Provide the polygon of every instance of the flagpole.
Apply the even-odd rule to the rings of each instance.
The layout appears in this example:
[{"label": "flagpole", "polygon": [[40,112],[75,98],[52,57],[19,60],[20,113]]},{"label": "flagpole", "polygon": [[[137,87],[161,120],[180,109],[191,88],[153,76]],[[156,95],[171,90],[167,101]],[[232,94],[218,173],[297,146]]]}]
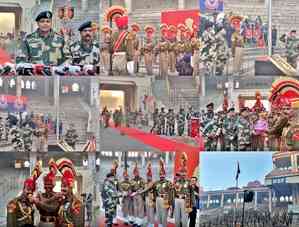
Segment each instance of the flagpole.
[{"label": "flagpole", "polygon": [[268,18],[268,56],[272,56],[272,0],[268,0],[267,4]]},{"label": "flagpole", "polygon": [[236,220],[237,222],[236,218],[237,206],[237,197],[238,183],[238,178],[236,178],[236,182],[235,195],[235,199],[234,214],[234,225],[232,226],[236,227],[237,225]]}]

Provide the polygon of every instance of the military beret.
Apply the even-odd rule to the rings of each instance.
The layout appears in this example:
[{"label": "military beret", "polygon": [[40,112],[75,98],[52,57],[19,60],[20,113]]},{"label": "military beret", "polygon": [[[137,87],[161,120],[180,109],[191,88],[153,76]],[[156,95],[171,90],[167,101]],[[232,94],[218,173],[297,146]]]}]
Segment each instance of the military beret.
[{"label": "military beret", "polygon": [[40,12],[36,18],[36,22],[37,22],[42,19],[46,18],[47,19],[52,19],[52,13],[49,11],[42,11],[44,12]]},{"label": "military beret", "polygon": [[233,107],[229,109],[228,112],[234,112],[235,111],[235,107],[234,109]]},{"label": "military beret", "polygon": [[79,32],[80,30],[80,32],[84,30],[86,28],[92,28],[92,22],[90,21],[88,21],[82,24],[81,25],[78,29]]},{"label": "military beret", "polygon": [[208,108],[209,107],[214,107],[214,103],[212,102],[208,104],[207,105],[206,107]]}]

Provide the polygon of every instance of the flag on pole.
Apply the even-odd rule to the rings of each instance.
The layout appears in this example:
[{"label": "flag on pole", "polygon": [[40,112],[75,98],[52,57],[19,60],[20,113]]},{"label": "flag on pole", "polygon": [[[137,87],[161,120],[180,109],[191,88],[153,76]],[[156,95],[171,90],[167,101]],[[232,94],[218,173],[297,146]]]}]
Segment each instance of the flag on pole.
[{"label": "flag on pole", "polygon": [[239,178],[240,173],[241,173],[240,169],[239,162],[237,162],[237,167],[236,180],[240,179]]}]

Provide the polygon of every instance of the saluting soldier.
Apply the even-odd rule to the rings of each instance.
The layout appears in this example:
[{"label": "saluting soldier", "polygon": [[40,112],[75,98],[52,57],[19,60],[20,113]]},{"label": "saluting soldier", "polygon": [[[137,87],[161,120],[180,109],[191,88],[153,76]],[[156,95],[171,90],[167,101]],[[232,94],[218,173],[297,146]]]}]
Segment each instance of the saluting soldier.
[{"label": "saluting soldier", "polygon": [[111,37],[112,31],[110,27],[108,26],[103,26],[101,30],[103,35],[103,39],[100,47],[101,51],[100,50],[101,58],[101,62],[103,65],[105,73],[108,74],[108,73],[110,69],[110,49]]},{"label": "saluting soldier", "polygon": [[73,190],[75,182],[76,172],[73,165],[72,161],[68,159],[63,158],[56,161],[57,167],[61,174],[62,174],[61,185],[62,200],[60,201],[60,205],[58,213],[58,217],[57,226],[66,227],[74,226],[75,227],[80,226],[84,226],[85,218],[84,219],[85,210],[82,202],[73,194]]},{"label": "saluting soldier", "polygon": [[100,52],[99,43],[94,40],[92,25],[93,25],[91,21],[88,21],[82,24],[81,24],[78,30],[80,32],[81,40],[75,42],[71,44],[68,50],[67,55],[67,61],[71,64],[84,66],[85,65],[96,65],[99,63],[100,59]]},{"label": "saluting soldier", "polygon": [[48,164],[49,166],[49,174],[45,175],[43,179],[45,192],[43,193],[38,193],[36,197],[34,198],[34,202],[39,212],[40,216],[40,218],[39,227],[56,227],[57,220],[61,197],[58,193],[54,192],[53,190],[56,184],[56,180],[57,166],[55,160],[51,158]]},{"label": "saluting soldier", "polygon": [[37,163],[33,171],[31,176],[24,181],[24,186],[21,195],[15,198],[8,203],[7,208],[7,226],[10,227],[19,227],[30,226],[34,227],[34,206],[33,193],[35,192],[36,188],[36,182],[37,178],[41,175],[41,170],[40,165],[41,164]]},{"label": "saluting soldier", "polygon": [[160,27],[160,33],[161,37],[156,47],[156,50],[159,55],[159,75],[158,79],[165,79],[168,74],[168,67],[169,57],[168,55],[169,43],[167,39],[168,27],[166,24],[161,24]]},{"label": "saluting soldier", "polygon": [[124,180],[119,183],[119,189],[122,194],[122,212],[123,214],[124,222],[126,225],[130,223],[131,225],[133,222],[132,218],[133,216],[133,202],[131,197],[132,189],[132,184],[130,180],[129,179],[127,168],[125,168],[123,174]]},{"label": "saluting soldier", "polygon": [[192,210],[193,205],[191,204],[194,200],[194,195],[193,190],[191,186],[191,181],[187,177],[187,155],[183,152],[181,156],[181,168],[178,174],[179,175],[178,179],[175,180],[174,185],[174,204],[175,226],[178,227],[187,227],[188,225],[188,218],[189,214]]},{"label": "saluting soldier", "polygon": [[156,209],[157,219],[159,226],[167,227],[167,223],[168,213],[173,201],[173,186],[171,182],[166,179],[165,165],[163,160],[161,158],[159,163],[160,167],[160,179],[154,183],[154,189],[156,200]]},{"label": "saluting soldier", "polygon": [[142,53],[144,57],[144,61],[146,69],[148,75],[153,75],[153,69],[154,55],[153,51],[154,53],[155,42],[154,44],[153,36],[155,32],[155,28],[152,26],[148,25],[146,26],[145,26],[144,30],[146,34],[146,40],[144,44],[143,43]]},{"label": "saluting soldier", "polygon": [[49,11],[43,11],[36,17],[36,21],[39,28],[34,32],[26,36],[26,38],[22,41],[21,46],[17,55],[16,60],[16,64],[23,63],[41,64],[48,65],[58,65],[62,64],[65,60],[64,52],[64,48],[65,42],[62,36],[52,30],[52,13]]}]

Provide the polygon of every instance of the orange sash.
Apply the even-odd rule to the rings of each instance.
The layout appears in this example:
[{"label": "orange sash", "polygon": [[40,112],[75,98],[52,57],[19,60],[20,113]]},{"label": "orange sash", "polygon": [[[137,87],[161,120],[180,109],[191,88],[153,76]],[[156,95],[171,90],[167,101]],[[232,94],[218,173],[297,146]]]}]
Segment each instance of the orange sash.
[{"label": "orange sash", "polygon": [[127,31],[122,31],[118,37],[118,38],[115,43],[113,48],[113,52],[117,52],[123,42],[126,37],[128,33]]}]

